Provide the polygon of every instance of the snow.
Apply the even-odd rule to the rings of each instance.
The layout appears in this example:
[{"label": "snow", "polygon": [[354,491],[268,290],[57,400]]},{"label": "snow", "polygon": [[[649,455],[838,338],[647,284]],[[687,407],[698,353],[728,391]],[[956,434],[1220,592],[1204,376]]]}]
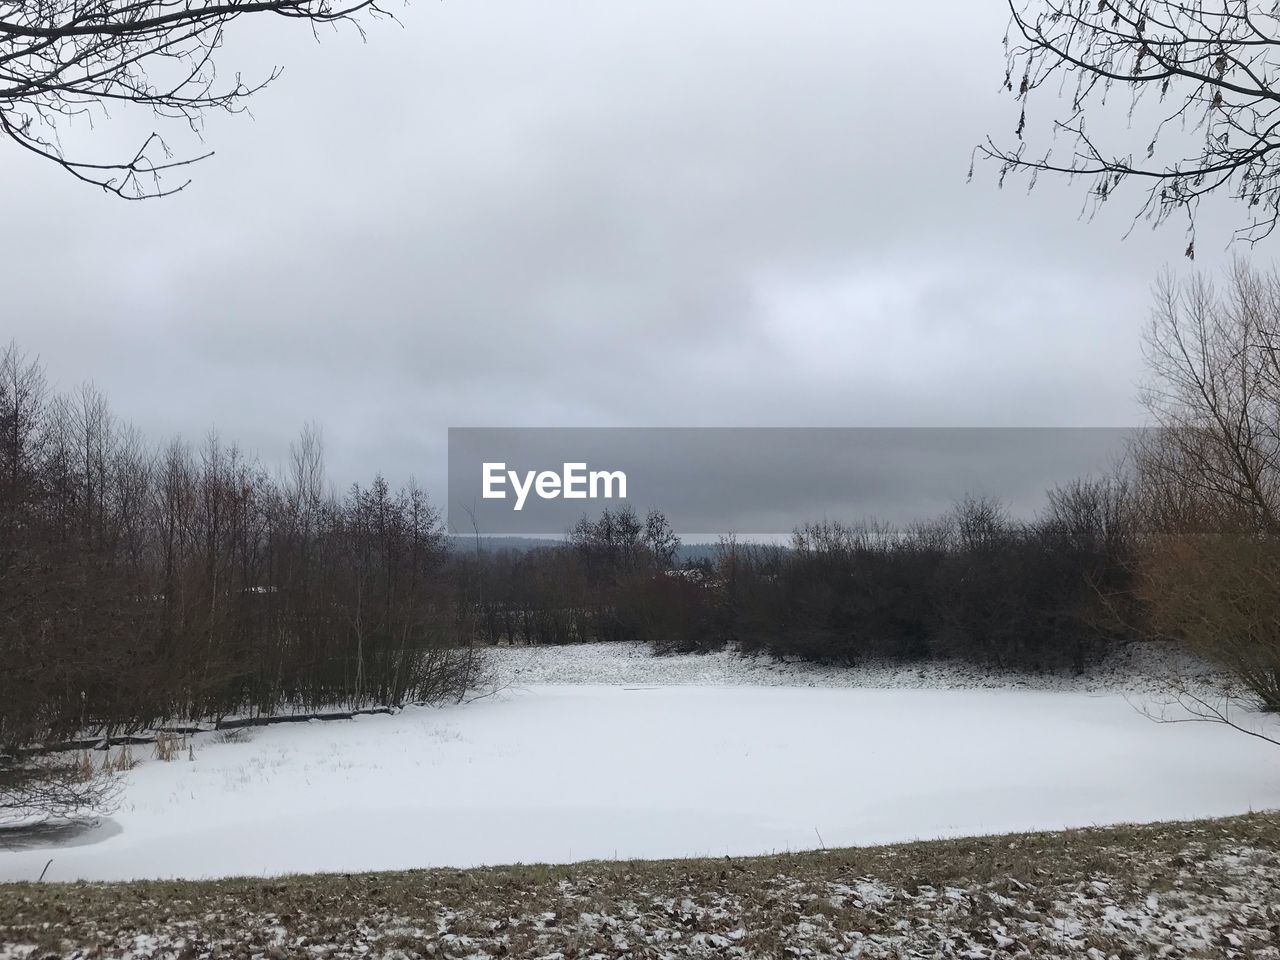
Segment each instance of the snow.
[{"label": "snow", "polygon": [[471,703],[328,723],[288,724],[257,729],[248,742],[224,743],[205,733],[193,738],[195,759],[147,760],[129,772],[121,807],[91,830],[51,846],[0,845],[0,880],[35,879],[51,857],[46,880],[227,876],[620,858],[744,854],[1008,831],[1223,815],[1280,806],[1280,765],[1275,747],[1214,724],[1155,724],[1124,693],[1021,689],[882,689],[839,687],[524,683]]},{"label": "snow", "polygon": [[592,684],[827,687],[893,689],[1017,689],[1092,692],[1160,692],[1166,690],[1170,676],[1195,682],[1217,679],[1210,668],[1167,644],[1132,644],[1120,650],[1107,661],[1083,674],[1065,673],[1025,674],[1000,673],[962,662],[934,661],[906,665],[890,661],[872,661],[852,666],[819,664],[805,661],[780,661],[768,656],[744,656],[729,650],[690,655],[654,656],[648,645],[636,643],[600,643],[555,647],[497,647],[486,652],[498,675],[511,684]]}]

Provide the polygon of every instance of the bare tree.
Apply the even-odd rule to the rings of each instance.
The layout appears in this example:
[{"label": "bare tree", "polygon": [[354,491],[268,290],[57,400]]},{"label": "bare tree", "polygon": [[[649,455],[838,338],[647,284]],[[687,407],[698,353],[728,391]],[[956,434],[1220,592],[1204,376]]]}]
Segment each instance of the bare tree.
[{"label": "bare tree", "polygon": [[[1194,257],[1194,217],[1201,197],[1222,193],[1245,205],[1248,212],[1237,234],[1253,243],[1271,234],[1280,215],[1280,9],[1249,0],[1008,0],[1013,18],[1005,40],[1007,63],[1004,84],[1022,106],[1012,147],[989,138],[976,152],[999,162],[1001,183],[1010,172],[1052,173],[1084,178],[1093,203],[1107,202],[1131,178],[1146,186],[1138,215],[1161,223],[1177,211],[1187,214],[1191,236],[1186,255]],[[1123,135],[1141,140],[1118,145],[1103,142],[1090,123],[1111,113]],[[1032,146],[1027,137],[1037,133],[1034,106],[1048,97],[1052,102],[1048,143]]]},{"label": "bare tree", "polygon": [[1140,508],[1146,532],[1140,552],[1138,592],[1149,608],[1151,625],[1161,634],[1181,640],[1225,670],[1252,702],[1272,711],[1280,710],[1280,273],[1260,273],[1238,261],[1220,292],[1203,276],[1180,285],[1168,278],[1159,285],[1155,316],[1147,338],[1147,361],[1153,377],[1143,396],[1159,427],[1141,438],[1136,448]]},{"label": "bare tree", "polygon": [[0,527],[4,532],[4,542],[11,550],[16,541],[20,506],[29,499],[31,486],[36,482],[36,468],[42,443],[40,410],[44,407],[46,390],[43,370],[36,361],[26,358],[13,342],[0,351]]},{"label": "bare tree", "polygon": [[129,200],[161,196],[183,189],[189,180],[174,181],[174,171],[204,157],[174,157],[161,135],[153,131],[130,156],[112,160],[91,160],[67,155],[60,136],[70,119],[101,114],[114,105],[135,105],[151,110],[157,118],[174,121],[198,132],[208,111],[241,112],[247,98],[278,76],[278,67],[261,80],[219,80],[215,60],[230,24],[248,14],[269,14],[306,21],[313,27],[352,20],[356,13],[384,14],[372,0],[47,0],[0,0],[0,137],[63,167],[76,177]]},{"label": "bare tree", "polygon": [[1163,491],[1152,505],[1181,512],[1181,520],[1167,514],[1158,526],[1185,528],[1193,519],[1207,530],[1250,529],[1272,536],[1280,535],[1280,274],[1260,272],[1237,260],[1221,292],[1203,274],[1181,284],[1167,274],[1157,285],[1155,314],[1146,335],[1145,352],[1150,377],[1141,396],[1160,430],[1149,435],[1138,451],[1145,477]]},{"label": "bare tree", "polygon": [[446,579],[447,545],[435,510],[415,485],[394,492],[381,478],[341,500],[326,493],[318,430],[308,429],[294,449],[293,478],[274,478],[254,460],[212,433],[197,449],[176,441],[155,451],[132,428],[113,417],[104,397],[89,386],[68,395],[46,393],[43,370],[12,346],[0,353],[0,820],[72,815],[100,807],[109,797],[101,772],[40,753],[64,741],[133,735],[164,722],[349,704],[354,707],[456,698],[469,687],[477,668],[467,620],[456,615],[455,593]]}]

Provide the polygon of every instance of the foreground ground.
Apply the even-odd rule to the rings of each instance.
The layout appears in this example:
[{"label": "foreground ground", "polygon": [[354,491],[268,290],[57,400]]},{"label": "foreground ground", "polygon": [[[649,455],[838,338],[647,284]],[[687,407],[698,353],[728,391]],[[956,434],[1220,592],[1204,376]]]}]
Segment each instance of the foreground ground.
[{"label": "foreground ground", "polygon": [[1233,814],[1280,807],[1280,773],[1275,747],[1216,724],[1156,724],[1120,694],[995,689],[963,690],[758,687],[547,685],[515,688],[478,702],[328,723],[290,724],[258,729],[245,742],[221,742],[218,734],[199,734],[168,763],[139,747],[119,808],[88,830],[41,836],[0,836],[0,880],[110,880],[214,877],[614,859],[757,855],[790,850]]},{"label": "foreground ground", "polygon": [[0,885],[0,960],[49,956],[217,958],[548,957],[948,957],[983,958],[1280,957],[1280,815],[1272,813],[1206,821],[943,841],[754,858],[576,864],[223,881]]}]

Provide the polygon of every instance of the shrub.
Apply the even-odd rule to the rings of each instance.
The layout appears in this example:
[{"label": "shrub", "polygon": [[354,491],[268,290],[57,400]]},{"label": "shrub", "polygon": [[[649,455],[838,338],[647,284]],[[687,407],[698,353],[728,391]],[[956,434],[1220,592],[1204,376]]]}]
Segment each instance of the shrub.
[{"label": "shrub", "polygon": [[72,757],[64,755],[30,756],[20,760],[15,758],[0,759],[0,825],[45,821],[67,820],[110,811],[118,797],[120,782],[116,770],[106,763],[96,768],[87,754],[82,753]]},{"label": "shrub", "polygon": [[1280,712],[1280,543],[1266,537],[1236,533],[1206,533],[1195,535],[1172,535],[1152,538],[1143,555],[1140,592],[1150,606],[1153,627],[1161,633],[1182,640],[1196,653],[1227,670],[1261,709]]}]

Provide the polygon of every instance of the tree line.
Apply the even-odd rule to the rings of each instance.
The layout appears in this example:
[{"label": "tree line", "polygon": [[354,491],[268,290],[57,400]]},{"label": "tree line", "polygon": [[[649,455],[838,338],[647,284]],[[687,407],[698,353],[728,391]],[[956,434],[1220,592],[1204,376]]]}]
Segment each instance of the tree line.
[{"label": "tree line", "polygon": [[276,476],[213,433],[197,446],[176,440],[155,449],[113,416],[103,396],[90,386],[65,395],[51,392],[41,366],[11,345],[0,354],[0,754],[87,733],[125,732],[173,721],[297,709],[441,700],[464,691],[475,665],[466,648],[472,634],[454,598],[439,514],[416,485],[393,490],[381,476],[338,495],[328,491],[319,433],[309,428],[292,447],[286,475]]},{"label": "tree line", "polygon": [[1139,633],[1132,596],[1134,544],[1126,511],[1127,489],[1120,480],[1080,481],[1053,492],[1046,515],[1029,522],[1014,521],[993,499],[966,499],[950,515],[903,529],[827,521],[800,526],[786,547],[722,538],[711,559],[674,564],[677,541],[660,512],[642,520],[625,508],[579,523],[563,545],[528,551],[499,551],[464,559],[480,639],[486,643],[543,644],[622,640],[648,642],[660,653],[722,649],[845,664],[880,657],[908,662],[949,657],[1009,670],[1084,669]]}]

